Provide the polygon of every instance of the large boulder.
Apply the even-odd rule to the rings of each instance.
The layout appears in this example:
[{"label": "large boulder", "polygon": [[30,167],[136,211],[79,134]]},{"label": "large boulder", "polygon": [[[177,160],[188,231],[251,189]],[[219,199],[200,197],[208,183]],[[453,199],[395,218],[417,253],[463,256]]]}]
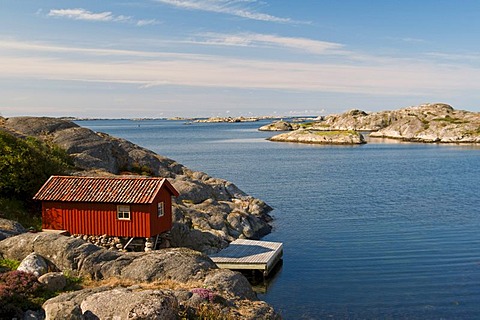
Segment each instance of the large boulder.
[{"label": "large boulder", "polygon": [[47,263],[43,257],[38,254],[34,252],[26,256],[21,262],[17,269],[19,271],[21,271],[34,274],[37,278],[42,275],[43,275],[48,272],[48,267]]},{"label": "large boulder", "polygon": [[54,292],[63,290],[66,286],[67,282],[65,275],[61,272],[48,272],[38,277],[38,281],[43,284],[49,290]]},{"label": "large boulder", "polygon": [[174,295],[170,292],[159,290],[147,290],[137,291],[126,288],[115,288],[111,290],[99,292],[88,296],[81,302],[80,307],[84,315],[87,319],[142,319],[174,320],[177,319],[178,309],[178,303]]},{"label": "large boulder", "polygon": [[82,310],[80,306],[81,302],[88,298],[90,296],[94,294],[110,290],[113,289],[110,287],[95,287],[72,292],[64,293],[56,297],[50,299],[45,302],[42,307],[45,311],[46,319],[53,320],[61,320],[65,319],[72,320],[85,320]]},{"label": "large boulder", "polygon": [[210,287],[214,288],[219,291],[226,292],[242,299],[255,300],[257,299],[256,295],[247,279],[241,273],[228,270],[224,269],[218,269],[209,273],[205,279],[204,282],[205,287]]}]

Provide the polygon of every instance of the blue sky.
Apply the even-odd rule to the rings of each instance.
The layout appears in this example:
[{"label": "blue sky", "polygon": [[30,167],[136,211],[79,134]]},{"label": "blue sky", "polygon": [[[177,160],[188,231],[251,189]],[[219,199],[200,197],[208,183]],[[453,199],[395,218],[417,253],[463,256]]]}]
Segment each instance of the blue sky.
[{"label": "blue sky", "polygon": [[0,115],[8,117],[22,115],[97,117],[136,117],[274,115],[316,115],[342,112],[354,108],[370,111],[393,109],[430,102],[445,102],[458,109],[480,111],[480,1],[474,0],[288,0],[178,0],[72,1],[4,0],[0,5]]}]

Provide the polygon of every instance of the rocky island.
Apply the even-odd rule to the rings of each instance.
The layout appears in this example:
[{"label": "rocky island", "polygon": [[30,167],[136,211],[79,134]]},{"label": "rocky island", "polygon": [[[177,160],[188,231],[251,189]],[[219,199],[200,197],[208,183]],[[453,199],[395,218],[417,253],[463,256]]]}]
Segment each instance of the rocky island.
[{"label": "rocky island", "polygon": [[221,123],[225,122],[229,123],[244,122],[254,122],[259,121],[260,118],[256,117],[245,117],[242,116],[238,117],[213,117],[206,119],[199,119],[194,121],[194,122],[203,123]]},{"label": "rocky island", "polygon": [[[389,138],[412,142],[437,143],[480,143],[480,113],[461,110],[455,110],[451,105],[440,103],[431,103],[390,111],[384,111],[368,113],[364,111],[356,109],[340,114],[329,115],[309,124],[309,130],[314,132],[329,131],[345,131],[370,132],[369,136],[375,138]],[[276,136],[269,140],[278,141]],[[294,136],[287,141],[295,141]]]},{"label": "rocky island", "polygon": [[[206,254],[215,252],[227,246],[230,241],[239,238],[259,238],[271,231],[269,211],[273,210],[262,201],[248,195],[236,187],[233,183],[191,170],[173,160],[161,156],[128,141],[81,127],[73,122],[51,118],[18,117],[14,118],[0,118],[0,133],[22,140],[33,139],[57,146],[66,151],[71,158],[74,166],[72,175],[97,176],[140,174],[167,178],[180,193],[173,205],[174,213],[174,224],[171,233],[171,248],[147,252],[120,252],[112,249],[108,250],[81,239],[43,232],[31,233],[12,221],[0,219],[0,259],[22,261],[35,254],[33,266],[43,266],[37,274],[61,273],[91,279],[93,285],[68,293],[64,293],[45,302],[42,309],[30,316],[36,319],[78,319],[110,319],[116,317],[124,319],[186,319],[202,317],[224,319],[276,319],[280,317],[267,303],[258,300],[246,278],[240,273],[218,269]],[[0,279],[0,288],[5,280]],[[0,266],[0,274],[5,271]]]},{"label": "rocky island", "polygon": [[316,144],[334,144],[343,145],[364,144],[365,142],[363,135],[358,132],[351,130],[323,131],[319,131],[307,129],[297,129],[297,130],[287,133],[280,134],[273,137],[269,138],[270,141],[289,142],[309,143]]}]

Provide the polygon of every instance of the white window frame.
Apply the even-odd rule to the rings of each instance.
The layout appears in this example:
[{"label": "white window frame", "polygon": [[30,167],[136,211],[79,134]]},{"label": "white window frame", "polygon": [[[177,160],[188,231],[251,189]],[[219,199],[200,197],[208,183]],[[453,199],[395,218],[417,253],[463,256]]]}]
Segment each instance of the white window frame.
[{"label": "white window frame", "polygon": [[157,207],[157,217],[163,217],[165,214],[165,207],[164,202],[158,202]]},{"label": "white window frame", "polygon": [[120,220],[131,220],[131,213],[130,206],[128,205],[117,205],[117,219]]}]

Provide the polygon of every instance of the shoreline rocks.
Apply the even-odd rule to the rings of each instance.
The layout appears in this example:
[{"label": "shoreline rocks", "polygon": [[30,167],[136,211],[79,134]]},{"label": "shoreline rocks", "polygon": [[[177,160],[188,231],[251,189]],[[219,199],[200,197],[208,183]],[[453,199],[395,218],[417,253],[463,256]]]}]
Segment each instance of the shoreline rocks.
[{"label": "shoreline rocks", "polygon": [[[174,227],[172,231],[172,246],[184,246],[207,253],[216,252],[227,246],[229,242],[241,237],[257,239],[269,233],[272,229],[269,223],[272,219],[268,213],[273,209],[266,203],[247,194],[230,182],[222,179],[212,177],[202,172],[196,172],[171,159],[164,157],[121,138],[117,138],[104,133],[98,133],[71,122],[54,118],[18,117],[3,119],[3,128],[18,135],[31,136],[53,143],[66,150],[71,156],[78,171],[72,174],[87,176],[129,174],[142,174],[167,178],[180,193],[173,203]],[[236,228],[227,222],[227,218],[231,213],[238,213],[243,216],[248,216],[248,227]]]},{"label": "shoreline rocks", "polygon": [[[0,256],[5,259],[22,260],[32,254],[41,257],[53,269],[94,280],[111,280],[112,285],[102,285],[61,294],[46,301],[43,305],[47,319],[79,319],[96,317],[101,319],[118,317],[136,319],[174,319],[185,312],[194,315],[201,311],[204,304],[221,314],[237,319],[278,319],[282,318],[268,304],[258,299],[247,279],[240,273],[218,268],[209,257],[196,251],[184,248],[165,249],[147,252],[122,252],[107,250],[79,239],[46,232],[24,233],[0,241]],[[65,285],[60,272],[45,275],[43,281],[55,288]],[[194,292],[209,292],[208,301]]]}]

